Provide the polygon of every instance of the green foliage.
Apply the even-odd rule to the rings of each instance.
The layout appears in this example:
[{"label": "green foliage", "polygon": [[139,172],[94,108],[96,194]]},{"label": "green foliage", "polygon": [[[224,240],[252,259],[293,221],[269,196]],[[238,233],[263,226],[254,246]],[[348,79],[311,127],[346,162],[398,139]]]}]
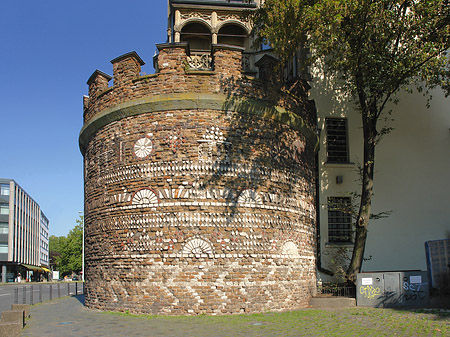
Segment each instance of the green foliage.
[{"label": "green foliage", "polygon": [[337,282],[345,282],[347,278],[347,270],[350,260],[350,256],[349,249],[343,246],[335,249],[331,252],[328,251],[323,254],[325,255],[329,255],[329,267],[332,272],[337,279]]},{"label": "green foliage", "polygon": [[80,218],[76,220],[77,225],[69,232],[67,236],[49,236],[50,265],[54,266],[54,270],[59,270],[62,275],[61,276],[70,274],[73,272],[77,273],[81,271],[82,267],[82,251],[83,229],[84,220],[82,215]]},{"label": "green foliage", "polygon": [[258,43],[269,43],[283,60],[289,59],[298,49],[307,44],[313,52],[312,62],[315,58],[323,58],[328,71],[336,72],[344,80],[340,83],[354,98],[360,100],[360,95],[364,93],[366,106],[375,105],[377,114],[382,112],[387,101],[392,101],[394,92],[415,83],[420,90],[440,85],[450,94],[448,50],[450,46],[450,6],[448,0],[378,0],[267,0],[264,5],[253,18]]},{"label": "green foliage", "polygon": [[371,208],[375,159],[375,148],[381,138],[392,130],[389,126],[390,119],[386,115],[393,112],[386,109],[388,103],[397,103],[399,98],[395,95],[400,91],[411,92],[411,87],[416,87],[419,92],[427,93],[429,89],[439,86],[443,88],[446,94],[450,94],[450,61],[448,51],[450,47],[450,4],[448,0],[266,0],[263,7],[256,11],[252,18],[257,38],[255,42],[270,44],[282,62],[289,60],[296,51],[307,46],[311,51],[310,64],[319,59],[324,66],[323,70],[336,80],[334,87],[353,100],[357,109],[361,112],[364,148],[364,159],[362,165],[361,200],[355,223],[356,233],[352,260],[349,267],[349,275],[353,276],[361,269]]}]

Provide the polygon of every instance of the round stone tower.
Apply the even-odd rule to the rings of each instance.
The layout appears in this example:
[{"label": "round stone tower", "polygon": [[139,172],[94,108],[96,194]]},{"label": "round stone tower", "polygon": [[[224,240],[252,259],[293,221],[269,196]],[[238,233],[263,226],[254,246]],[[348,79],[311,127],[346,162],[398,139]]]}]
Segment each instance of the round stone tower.
[{"label": "round stone tower", "polygon": [[[98,70],[88,79],[89,97],[84,98],[84,124],[80,136],[80,147],[84,157],[85,201],[85,256],[86,306],[96,309],[157,314],[219,314],[293,309],[305,306],[315,291],[315,147],[317,143],[314,107],[307,101],[304,81],[292,78],[288,85],[274,73],[276,60],[268,55],[256,57],[249,51],[248,34],[250,29],[242,15],[243,9],[253,8],[252,2],[245,1],[236,6],[236,1],[194,6],[198,1],[172,1],[171,8],[174,31],[169,30],[171,43],[157,45],[159,53],[154,59],[156,74],[140,76],[142,60],[134,51],[113,59],[113,77]],[[220,33],[226,27],[222,42]],[[196,29],[206,33],[196,35]]]}]

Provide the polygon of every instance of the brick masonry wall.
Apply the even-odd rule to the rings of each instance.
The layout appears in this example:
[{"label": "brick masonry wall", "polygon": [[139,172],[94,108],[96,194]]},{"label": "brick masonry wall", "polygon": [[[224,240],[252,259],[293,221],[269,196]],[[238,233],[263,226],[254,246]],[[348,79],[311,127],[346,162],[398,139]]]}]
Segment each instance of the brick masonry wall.
[{"label": "brick masonry wall", "polygon": [[[85,100],[85,125],[79,138],[85,162],[85,240],[86,305],[95,309],[157,314],[221,314],[293,309],[306,306],[310,296],[315,294],[314,143],[307,127],[299,128],[300,122],[280,122],[285,117],[267,118],[275,114],[261,113],[262,107],[283,100],[261,93],[265,84],[257,81],[254,88],[245,84],[240,73],[233,70],[209,75],[188,73],[184,64],[185,49],[162,45],[158,62],[160,71],[158,75],[141,79],[136,74],[140,62],[121,59],[128,67],[113,66],[128,75],[103,94]],[[241,56],[237,50],[222,50],[220,55],[222,64],[233,64]],[[144,82],[152,87],[151,94],[144,88]]]}]

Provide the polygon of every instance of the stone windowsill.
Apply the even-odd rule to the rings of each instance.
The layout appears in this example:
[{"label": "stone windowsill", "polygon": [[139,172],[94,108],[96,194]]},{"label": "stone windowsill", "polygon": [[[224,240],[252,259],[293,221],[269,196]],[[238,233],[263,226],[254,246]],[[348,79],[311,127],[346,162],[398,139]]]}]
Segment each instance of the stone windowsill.
[{"label": "stone windowsill", "polygon": [[208,70],[193,70],[187,69],[186,72],[187,75],[214,75],[215,73],[214,71]]},{"label": "stone windowsill", "polygon": [[326,242],[325,245],[326,248],[353,248],[354,244],[352,243],[334,243]]},{"label": "stone windowsill", "polygon": [[352,162],[342,163],[331,163],[325,162],[324,164],[323,162],[323,167],[328,168],[354,168],[356,164]]}]

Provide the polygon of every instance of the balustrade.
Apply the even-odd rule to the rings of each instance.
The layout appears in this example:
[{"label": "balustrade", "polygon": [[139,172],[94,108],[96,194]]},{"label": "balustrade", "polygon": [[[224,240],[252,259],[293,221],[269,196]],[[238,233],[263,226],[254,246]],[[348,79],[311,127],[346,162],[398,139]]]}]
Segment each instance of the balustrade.
[{"label": "balustrade", "polygon": [[212,70],[212,58],[210,54],[202,52],[192,52],[190,56],[187,57],[188,62],[190,70]]}]

